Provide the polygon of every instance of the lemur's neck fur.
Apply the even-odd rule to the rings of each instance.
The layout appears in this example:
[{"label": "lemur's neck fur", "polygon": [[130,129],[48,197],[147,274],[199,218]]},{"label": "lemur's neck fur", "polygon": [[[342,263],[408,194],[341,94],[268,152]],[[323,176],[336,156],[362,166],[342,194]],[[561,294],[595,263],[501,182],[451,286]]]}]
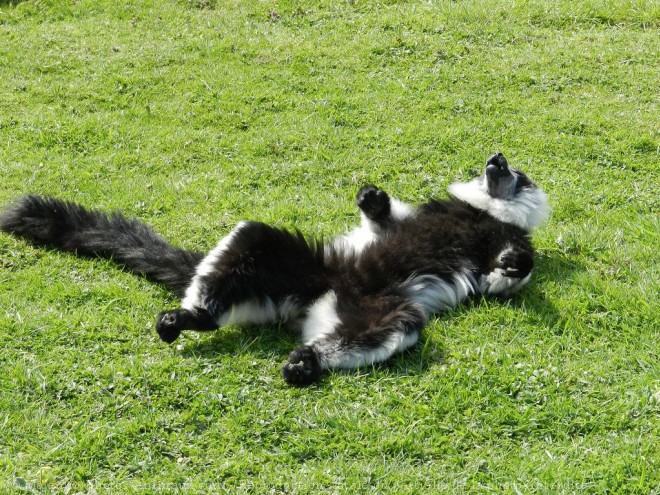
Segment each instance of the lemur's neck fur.
[{"label": "lemur's neck fur", "polygon": [[466,183],[454,183],[449,186],[448,191],[454,197],[476,208],[486,212],[495,218],[503,222],[515,225],[529,232],[544,222],[549,218],[550,208],[545,193],[539,188],[535,186],[525,188],[517,193],[511,199],[494,198],[489,195],[485,179],[483,176]]}]

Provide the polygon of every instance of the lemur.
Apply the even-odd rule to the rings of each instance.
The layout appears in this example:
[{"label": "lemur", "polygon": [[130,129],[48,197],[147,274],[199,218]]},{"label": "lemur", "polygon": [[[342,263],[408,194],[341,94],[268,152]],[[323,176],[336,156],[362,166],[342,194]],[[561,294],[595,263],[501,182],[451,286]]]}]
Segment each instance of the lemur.
[{"label": "lemur", "polygon": [[468,182],[449,185],[449,199],[432,200],[413,208],[372,185],[360,188],[356,201],[361,213],[361,225],[328,243],[305,237],[298,231],[293,232],[254,221],[241,222],[207,254],[175,248],[138,219],[128,219],[120,213],[107,214],[54,198],[31,195],[20,198],[0,215],[0,229],[38,243],[84,255],[110,258],[130,270],[164,285],[182,297],[181,307],[158,314],[155,329],[162,340],[172,344],[183,330],[211,331],[228,324],[267,324],[285,321],[300,330],[303,344],[292,352],[280,370],[287,383],[303,387],[317,381],[326,369],[355,369],[383,361],[415,344],[431,315],[454,307],[472,295],[510,296],[529,281],[535,258],[529,234],[550,215],[545,193],[521,171],[511,168],[501,152],[488,158],[484,174]]}]

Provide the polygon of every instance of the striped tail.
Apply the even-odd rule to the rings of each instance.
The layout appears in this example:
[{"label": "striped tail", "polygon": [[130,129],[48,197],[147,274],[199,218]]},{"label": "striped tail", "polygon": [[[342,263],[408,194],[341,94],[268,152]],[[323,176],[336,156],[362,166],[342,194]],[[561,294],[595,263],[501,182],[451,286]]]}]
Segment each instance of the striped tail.
[{"label": "striped tail", "polygon": [[196,266],[204,256],[201,252],[188,251],[172,246],[145,224],[135,219],[129,219],[118,213],[107,214],[54,198],[29,195],[19,199],[0,215],[0,230],[25,238],[35,243],[51,246],[64,251],[70,251],[82,255],[109,258],[130,270],[151,280],[163,284],[179,295],[183,295],[194,275]]}]

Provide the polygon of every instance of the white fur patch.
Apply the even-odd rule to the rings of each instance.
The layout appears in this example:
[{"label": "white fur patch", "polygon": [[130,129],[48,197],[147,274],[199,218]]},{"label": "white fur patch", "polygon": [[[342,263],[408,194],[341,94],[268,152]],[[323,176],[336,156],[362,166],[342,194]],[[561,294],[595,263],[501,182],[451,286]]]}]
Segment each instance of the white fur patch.
[{"label": "white fur patch", "polygon": [[400,221],[404,220],[408,218],[414,214],[414,209],[409,205],[395,198],[390,196],[391,215],[395,220]]},{"label": "white fur patch", "polygon": [[422,307],[427,314],[434,314],[438,312],[456,307],[460,302],[464,300],[470,295],[475,293],[475,283],[473,279],[470,275],[464,273],[454,274],[452,282],[445,281],[438,277],[433,275],[424,275],[416,276],[408,280],[403,287],[406,294],[409,298]]},{"label": "white fur patch", "polygon": [[402,351],[414,345],[418,340],[418,332],[409,333],[395,332],[375,349],[360,349],[348,350],[340,344],[342,342],[335,339],[321,339],[311,344],[316,351],[319,358],[320,364],[323,369],[333,368],[336,369],[353,369],[372,365],[376,363],[385,361],[394,354]]},{"label": "white fur patch", "polygon": [[349,232],[348,233],[337,238],[331,243],[331,247],[334,251],[348,254],[352,253],[358,255],[364,250],[364,248],[377,238],[377,232],[369,219],[362,213],[362,224]]},{"label": "white fur patch", "polygon": [[516,292],[522,288],[531,278],[531,271],[526,277],[522,278],[509,277],[505,276],[505,269],[497,268],[489,273],[481,276],[479,282],[480,290],[483,294],[507,296]]},{"label": "white fur patch", "polygon": [[284,322],[297,319],[300,315],[302,310],[301,306],[295,297],[285,297],[278,305],[277,310],[278,314],[278,318]]},{"label": "white fur patch", "polygon": [[302,337],[304,343],[308,343],[333,332],[341,322],[337,313],[337,297],[335,291],[329,291],[312,304],[309,309],[308,313],[302,324]]},{"label": "white fur patch", "polygon": [[283,301],[276,305],[269,297],[262,301],[254,300],[247,301],[234,305],[227,311],[221,314],[217,321],[219,326],[228,325],[243,325],[247,324],[258,325],[273,323],[280,321],[284,322],[297,317],[300,312],[300,307],[293,298],[285,298]]},{"label": "white fur patch", "polygon": [[[531,278],[531,271],[525,278],[519,278],[506,276],[506,270],[501,268],[497,268],[489,273],[482,275],[479,281],[479,289],[482,294],[493,295],[508,296],[520,290]],[[503,256],[512,249],[510,247],[503,250],[497,258],[501,264]]]},{"label": "white fur patch", "polygon": [[238,233],[247,224],[241,221],[229,234],[220,241],[214,249],[210,251],[202,261],[197,265],[195,275],[187,289],[184,297],[181,303],[183,309],[193,310],[202,307],[202,302],[205,296],[201,292],[201,287],[200,282],[203,277],[211,273],[219,260],[227,250]]},{"label": "white fur patch", "polygon": [[234,305],[227,311],[221,314],[217,321],[219,326],[230,324],[242,325],[247,324],[253,324],[257,325],[275,322],[279,316],[278,309],[271,299],[267,298],[266,300],[262,301],[253,300]]},{"label": "white fur patch", "polygon": [[[361,212],[361,225],[353,229],[348,233],[337,238],[332,243],[332,248],[336,251],[348,253],[349,252],[359,255],[364,249],[364,248],[377,239],[382,230],[379,225],[368,218],[365,214]],[[414,209],[407,204],[402,202],[396,198],[390,197],[391,215],[394,220],[399,221],[405,220],[414,214]]]},{"label": "white fur patch", "polygon": [[487,191],[487,186],[482,176],[466,183],[455,183],[450,185],[448,189],[450,194],[478,209],[485,211],[502,222],[513,224],[528,231],[542,224],[549,217],[550,209],[545,193],[539,187],[531,187],[521,190],[511,199],[492,198]]}]

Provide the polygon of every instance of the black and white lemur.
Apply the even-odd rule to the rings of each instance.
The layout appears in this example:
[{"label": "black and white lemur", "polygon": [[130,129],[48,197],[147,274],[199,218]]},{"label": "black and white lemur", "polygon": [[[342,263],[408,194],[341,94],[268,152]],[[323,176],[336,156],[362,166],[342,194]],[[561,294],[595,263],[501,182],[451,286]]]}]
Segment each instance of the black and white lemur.
[{"label": "black and white lemur", "polygon": [[381,362],[416,343],[420,333],[432,314],[452,308],[473,294],[506,296],[518,290],[530,280],[534,254],[529,232],[548,218],[549,208],[545,194],[525,174],[510,167],[501,152],[489,158],[483,175],[469,182],[449,186],[450,199],[429,202],[413,208],[373,186],[364,186],[356,196],[362,219],[361,226],[330,242],[324,243],[255,221],[241,222],[206,255],[173,247],[142,222],[114,213],[109,215],[49,197],[25,196],[7,208],[0,217],[0,229],[42,244],[84,255],[108,257],[127,268],[163,284],[183,297],[180,308],[158,314],[155,328],[162,340],[171,344],[183,330],[211,331],[225,324],[265,324],[278,321],[293,322],[301,329],[303,345],[292,352],[282,367],[282,375],[289,384],[306,385],[318,380],[324,370],[338,368],[351,369]]}]

